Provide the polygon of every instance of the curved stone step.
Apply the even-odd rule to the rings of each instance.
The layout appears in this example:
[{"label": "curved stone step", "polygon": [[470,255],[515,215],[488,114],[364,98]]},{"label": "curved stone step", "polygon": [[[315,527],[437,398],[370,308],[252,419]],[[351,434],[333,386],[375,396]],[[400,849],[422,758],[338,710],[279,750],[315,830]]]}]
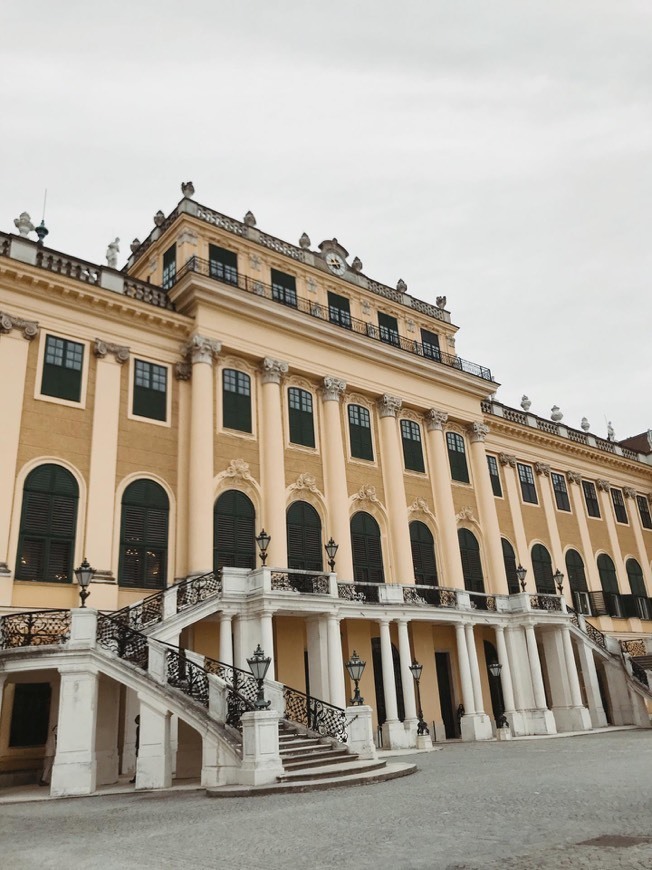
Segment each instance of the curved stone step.
[{"label": "curved stone step", "polygon": [[322,753],[317,752],[297,757],[292,756],[288,758],[282,758],[284,770],[293,770],[304,769],[312,767],[317,767],[321,765],[341,764],[347,761],[354,761],[358,760],[358,756],[344,751],[336,751]]},{"label": "curved stone step", "polygon": [[386,768],[387,762],[381,759],[372,759],[368,760],[358,760],[348,761],[293,771],[289,771],[276,777],[279,782],[305,781],[364,773],[371,771],[376,771]]}]

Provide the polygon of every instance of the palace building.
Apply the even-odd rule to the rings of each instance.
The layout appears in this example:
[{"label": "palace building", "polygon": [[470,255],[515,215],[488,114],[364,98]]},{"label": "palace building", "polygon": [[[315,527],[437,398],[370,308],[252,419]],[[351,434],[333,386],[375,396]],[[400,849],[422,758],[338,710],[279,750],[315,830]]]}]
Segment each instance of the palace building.
[{"label": "palace building", "polygon": [[[250,709],[243,673],[257,644],[271,657],[266,684],[282,719],[335,738],[354,688],[345,665],[355,651],[366,664],[359,687],[370,713],[376,743],[390,749],[414,746],[425,721],[433,741],[474,740],[593,729],[610,723],[649,726],[647,668],[652,666],[652,442],[648,433],[619,443],[532,413],[501,404],[490,369],[455,354],[456,331],[443,296],[433,305],[371,279],[335,238],[314,246],[305,233],[295,246],[262,232],[250,211],[241,222],[199,204],[190,183],[172,213],[154,215],[154,227],[120,271],[112,245],[103,266],[49,249],[25,213],[16,221],[17,233],[0,233],[0,374],[4,391],[0,440],[0,783],[51,777],[53,794],[85,793],[137,770],[141,787],[169,784],[172,777],[200,776],[206,785],[247,781],[236,772],[246,762],[233,715],[234,698]],[[87,558],[93,569],[86,608],[81,610],[75,570]],[[137,767],[135,716],[141,715]],[[422,666],[418,682],[409,667],[415,660]]]}]

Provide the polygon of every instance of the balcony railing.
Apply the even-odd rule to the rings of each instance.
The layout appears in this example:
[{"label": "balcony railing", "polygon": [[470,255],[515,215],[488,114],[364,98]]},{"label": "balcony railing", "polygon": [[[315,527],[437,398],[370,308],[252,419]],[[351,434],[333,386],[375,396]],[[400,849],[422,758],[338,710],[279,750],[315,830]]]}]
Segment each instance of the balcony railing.
[{"label": "balcony railing", "polygon": [[348,313],[337,310],[337,317],[332,317],[330,312],[336,310],[300,296],[296,292],[285,289],[281,292],[275,288],[256,279],[238,274],[231,281],[226,274],[219,274],[214,263],[197,257],[191,257],[176,275],[175,284],[189,273],[201,274],[221,283],[276,302],[280,304],[358,335],[393,346],[401,350],[481,378],[488,381],[493,381],[490,369],[442,351],[436,348],[387,330],[382,330],[374,324],[351,317]]},{"label": "balcony railing", "polygon": [[338,598],[345,600],[354,601],[362,603],[378,604],[380,602],[379,589],[384,584],[360,583],[337,583],[338,594]]},{"label": "balcony railing", "polygon": [[329,574],[293,570],[289,570],[284,572],[276,571],[272,571],[271,578],[271,587],[273,591],[283,591],[296,592],[306,594],[329,594]]},{"label": "balcony railing", "polygon": [[405,604],[413,604],[419,606],[450,607],[457,607],[457,595],[456,590],[438,587],[419,585],[403,587],[403,599]]}]

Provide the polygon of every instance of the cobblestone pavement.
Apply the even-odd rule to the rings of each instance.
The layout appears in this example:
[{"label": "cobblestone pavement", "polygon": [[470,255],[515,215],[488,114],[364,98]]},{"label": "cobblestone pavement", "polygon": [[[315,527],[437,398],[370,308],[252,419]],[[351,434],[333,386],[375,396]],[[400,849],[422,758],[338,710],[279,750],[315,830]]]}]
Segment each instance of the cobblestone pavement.
[{"label": "cobblestone pavement", "polygon": [[[443,751],[414,756],[420,772],[401,780],[369,786],[304,794],[238,799],[208,799],[200,791],[122,795],[0,806],[0,867],[15,870],[93,870],[151,870],[221,870],[354,868],[358,870],[431,870],[533,870],[537,868],[652,869],[652,731],[632,731],[561,739],[444,746]],[[622,838],[618,845],[578,845],[598,837]],[[632,844],[623,837],[640,838]]]}]

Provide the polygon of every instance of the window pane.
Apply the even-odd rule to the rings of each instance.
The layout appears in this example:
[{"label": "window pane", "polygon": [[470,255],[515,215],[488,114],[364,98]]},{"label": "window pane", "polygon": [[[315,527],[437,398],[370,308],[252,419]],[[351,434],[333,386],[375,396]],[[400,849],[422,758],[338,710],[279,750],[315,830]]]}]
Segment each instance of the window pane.
[{"label": "window pane", "polygon": [[238,281],[237,254],[227,249],[222,248],[215,245],[209,245],[209,266],[210,276],[226,283],[237,285]]},{"label": "window pane", "polygon": [[446,435],[447,445],[452,479],[461,482],[469,483],[469,476],[465,453],[465,447],[464,440],[458,433],[448,432]]},{"label": "window pane", "polygon": [[164,253],[163,258],[162,285],[166,290],[171,288],[176,278],[176,245],[173,245]]},{"label": "window pane", "polygon": [[595,486],[592,482],[583,480],[582,484],[588,516],[593,517],[600,518],[600,511]]},{"label": "window pane", "polygon": [[557,508],[562,511],[570,511],[570,503],[564,476],[560,474],[552,472],[551,477]]},{"label": "window pane", "polygon": [[624,501],[623,495],[621,490],[612,488],[611,491],[612,502],[614,507],[614,511],[617,521],[621,523],[628,524],[628,518],[626,508]]},{"label": "window pane", "polygon": [[292,443],[310,447],[315,447],[312,405],[312,395],[307,391],[297,388],[291,387],[288,391],[290,438]]},{"label": "window pane", "polygon": [[165,421],[167,416],[167,368],[141,360],[135,360],[134,372],[133,406],[132,411],[134,415],[157,420]]},{"label": "window pane", "polygon": [[332,292],[328,292],[329,320],[339,325],[351,329],[350,301],[347,298]]},{"label": "window pane", "polygon": [[642,526],[646,529],[652,529],[652,517],[650,513],[649,504],[647,498],[641,495],[637,495],[637,502]]},{"label": "window pane", "polygon": [[397,345],[399,344],[398,324],[397,319],[389,315],[379,312],[378,317],[379,329],[381,341]]},{"label": "window pane", "polygon": [[251,382],[249,376],[245,373],[226,368],[223,372],[223,427],[246,432],[252,432],[251,389]]},{"label": "window pane", "polygon": [[518,472],[521,488],[523,501],[529,503],[537,504],[538,502],[532,467],[528,465],[517,463]]},{"label": "window pane", "polygon": [[273,269],[271,271],[272,295],[273,299],[291,307],[297,307],[296,281],[294,277]]},{"label": "window pane", "polygon": [[405,469],[421,472],[425,470],[421,440],[420,427],[416,422],[409,420],[400,420]]},{"label": "window pane", "polygon": [[421,338],[423,353],[425,357],[439,361],[441,358],[439,340],[439,336],[432,332],[422,328],[421,331]]},{"label": "window pane", "polygon": [[79,343],[47,335],[46,340],[41,389],[41,394],[64,399],[70,401],[79,402],[81,397],[81,390],[84,346]]},{"label": "window pane", "polygon": [[492,489],[494,496],[502,497],[502,489],[498,465],[496,458],[494,456],[488,455],[487,460]]},{"label": "window pane", "polygon": [[349,424],[350,446],[352,457],[368,460],[373,460],[373,453],[370,416],[369,412],[366,408],[355,405],[348,405]]},{"label": "window pane", "polygon": [[120,586],[156,589],[164,587],[166,583],[169,513],[169,504],[167,496],[162,487],[153,480],[139,480],[129,485],[123,494],[121,516],[120,562],[118,581]]}]

